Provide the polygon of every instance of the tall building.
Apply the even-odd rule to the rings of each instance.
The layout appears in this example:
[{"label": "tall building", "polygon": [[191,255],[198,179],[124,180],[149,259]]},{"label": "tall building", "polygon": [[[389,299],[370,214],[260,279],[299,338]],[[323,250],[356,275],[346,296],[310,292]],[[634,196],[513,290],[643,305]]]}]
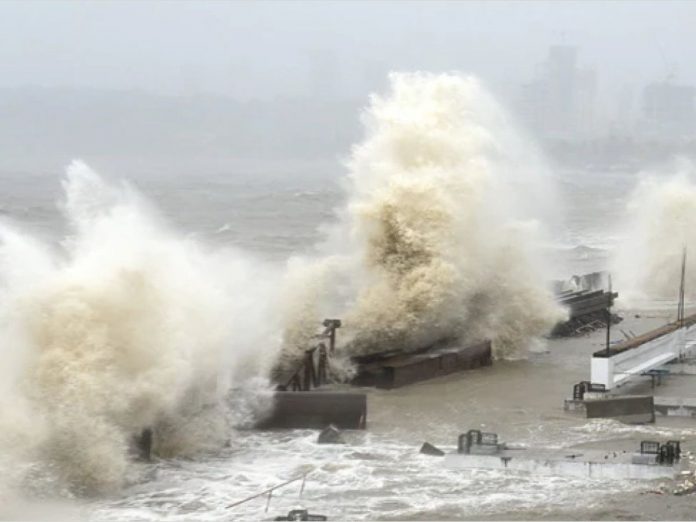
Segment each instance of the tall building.
[{"label": "tall building", "polygon": [[540,66],[533,81],[523,86],[520,101],[520,110],[522,117],[530,127],[545,137],[560,138],[570,138],[590,134],[594,131],[597,77],[593,69],[582,69],[578,67],[578,48],[571,46],[559,45],[550,47],[547,59]]}]

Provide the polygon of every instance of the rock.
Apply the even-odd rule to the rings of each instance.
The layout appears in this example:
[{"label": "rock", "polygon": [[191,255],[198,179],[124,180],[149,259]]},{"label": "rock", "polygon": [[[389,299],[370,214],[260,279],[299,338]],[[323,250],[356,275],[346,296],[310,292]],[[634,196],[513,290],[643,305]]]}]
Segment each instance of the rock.
[{"label": "rock", "polygon": [[339,430],[333,425],[329,425],[321,431],[317,439],[317,443],[322,444],[343,444],[344,441]]},{"label": "rock", "polygon": [[446,454],[441,450],[428,442],[424,442],[420,450],[421,455],[422,454],[434,456],[443,456]]}]

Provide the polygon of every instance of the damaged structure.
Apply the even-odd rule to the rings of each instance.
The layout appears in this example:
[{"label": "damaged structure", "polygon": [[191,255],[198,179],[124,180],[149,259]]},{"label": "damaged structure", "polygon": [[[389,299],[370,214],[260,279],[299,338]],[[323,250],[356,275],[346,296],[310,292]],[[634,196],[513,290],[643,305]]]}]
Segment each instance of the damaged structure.
[{"label": "damaged structure", "polygon": [[[323,323],[324,330],[317,336],[318,344],[304,351],[303,357],[290,368],[277,368],[273,373],[273,380],[277,384],[271,414],[256,426],[261,429],[278,428],[317,428],[322,429],[331,424],[343,429],[365,429],[367,416],[367,396],[363,393],[327,390],[326,385],[330,384],[329,361],[335,350],[337,329],[341,327],[341,321],[337,319],[326,319]],[[361,387],[367,386],[385,389],[392,389],[418,382],[492,364],[492,350],[491,341],[484,341],[466,346],[460,346],[456,343],[444,341],[415,352],[406,352],[395,350],[350,358],[357,371],[349,384]]]},{"label": "damaged structure", "polygon": [[557,303],[568,310],[568,319],[555,325],[551,333],[551,337],[565,337],[585,334],[605,327],[609,324],[615,324],[621,321],[620,317],[610,311],[618,294],[611,289],[611,280],[607,272],[596,272],[580,276],[574,276],[568,281],[554,281],[553,288]]}]

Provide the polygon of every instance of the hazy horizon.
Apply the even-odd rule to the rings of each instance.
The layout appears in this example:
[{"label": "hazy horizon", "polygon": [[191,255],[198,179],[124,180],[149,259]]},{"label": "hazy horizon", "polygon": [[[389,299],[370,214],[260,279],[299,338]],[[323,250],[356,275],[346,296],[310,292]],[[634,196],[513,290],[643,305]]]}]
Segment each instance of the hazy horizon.
[{"label": "hazy horizon", "polygon": [[696,5],[690,2],[220,2],[4,2],[0,5],[0,87],[40,86],[133,89],[172,94],[216,93],[242,100],[312,94],[318,89],[346,97],[364,96],[387,71],[423,69],[432,71],[457,70],[474,74],[497,86],[531,80],[536,66],[545,59],[549,45],[562,44],[578,46],[580,64],[595,68],[605,91],[612,92],[626,83],[639,85],[671,75],[680,83],[696,83],[696,72],[688,66],[696,50],[696,38],[691,31],[696,15]]},{"label": "hazy horizon", "polygon": [[[28,170],[66,164],[72,157],[117,158],[131,167],[144,157],[171,156],[174,165],[245,159],[334,159],[347,155],[360,136],[360,114],[374,92],[385,93],[389,71],[459,72],[480,78],[524,129],[541,141],[567,133],[584,139],[614,135],[630,137],[642,124],[645,86],[666,80],[675,85],[696,85],[696,70],[688,66],[696,50],[696,37],[690,29],[696,17],[696,4],[683,2],[168,2],[0,2],[0,168]],[[572,47],[578,55],[571,62],[583,98],[572,100],[572,113],[556,122],[539,119],[539,113],[561,114],[563,101],[560,97],[544,109],[538,105],[551,98],[543,89],[561,84],[549,76],[549,49],[560,45]],[[685,131],[679,127],[667,136],[679,138]],[[644,133],[649,137],[663,129],[658,125]],[[533,97],[523,98],[531,85]]]}]

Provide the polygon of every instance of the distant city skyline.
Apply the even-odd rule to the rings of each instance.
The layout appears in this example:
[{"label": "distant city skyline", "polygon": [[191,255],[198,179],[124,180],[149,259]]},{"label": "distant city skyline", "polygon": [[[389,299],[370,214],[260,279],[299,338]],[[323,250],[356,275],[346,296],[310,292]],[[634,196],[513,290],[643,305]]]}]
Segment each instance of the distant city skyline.
[{"label": "distant city skyline", "polygon": [[598,96],[598,84],[600,79],[591,64],[582,64],[580,59],[581,49],[575,46],[563,45],[550,45],[546,59],[537,70],[533,81],[521,85],[516,101],[512,104],[513,110],[525,125],[541,137],[552,139],[582,139],[605,136],[610,134],[640,137],[669,138],[691,137],[696,135],[696,87],[676,81],[673,75],[654,79],[642,85],[628,84],[618,93],[616,106],[602,105]]},{"label": "distant city skyline", "polygon": [[612,104],[625,85],[642,85],[670,76],[680,83],[696,84],[696,70],[690,65],[696,50],[693,22],[696,18],[696,3],[687,2],[320,2],[31,2],[5,1],[0,4],[0,87],[19,87],[28,85],[136,89],[169,94],[215,93],[241,100],[316,95],[318,90],[329,88],[334,96],[362,97],[379,86],[379,78],[390,70],[460,71],[477,75],[497,89],[532,81],[549,45],[566,45],[581,48],[580,63],[592,64],[600,78],[598,95],[603,105]]},{"label": "distant city skyline", "polygon": [[[228,161],[251,158],[308,160],[344,157],[361,137],[360,111],[369,103],[369,93],[386,91],[390,70],[457,71],[478,76],[510,112],[512,118],[555,158],[581,165],[593,157],[604,163],[641,157],[646,161],[685,150],[696,155],[696,112],[694,108],[696,39],[691,22],[696,19],[696,3],[672,2],[368,2],[18,2],[0,1],[0,149],[3,164],[21,169],[38,163],[54,165],[80,157],[141,162],[146,156],[178,167],[208,164],[212,170]],[[661,140],[671,141],[668,147],[649,144]]]}]

